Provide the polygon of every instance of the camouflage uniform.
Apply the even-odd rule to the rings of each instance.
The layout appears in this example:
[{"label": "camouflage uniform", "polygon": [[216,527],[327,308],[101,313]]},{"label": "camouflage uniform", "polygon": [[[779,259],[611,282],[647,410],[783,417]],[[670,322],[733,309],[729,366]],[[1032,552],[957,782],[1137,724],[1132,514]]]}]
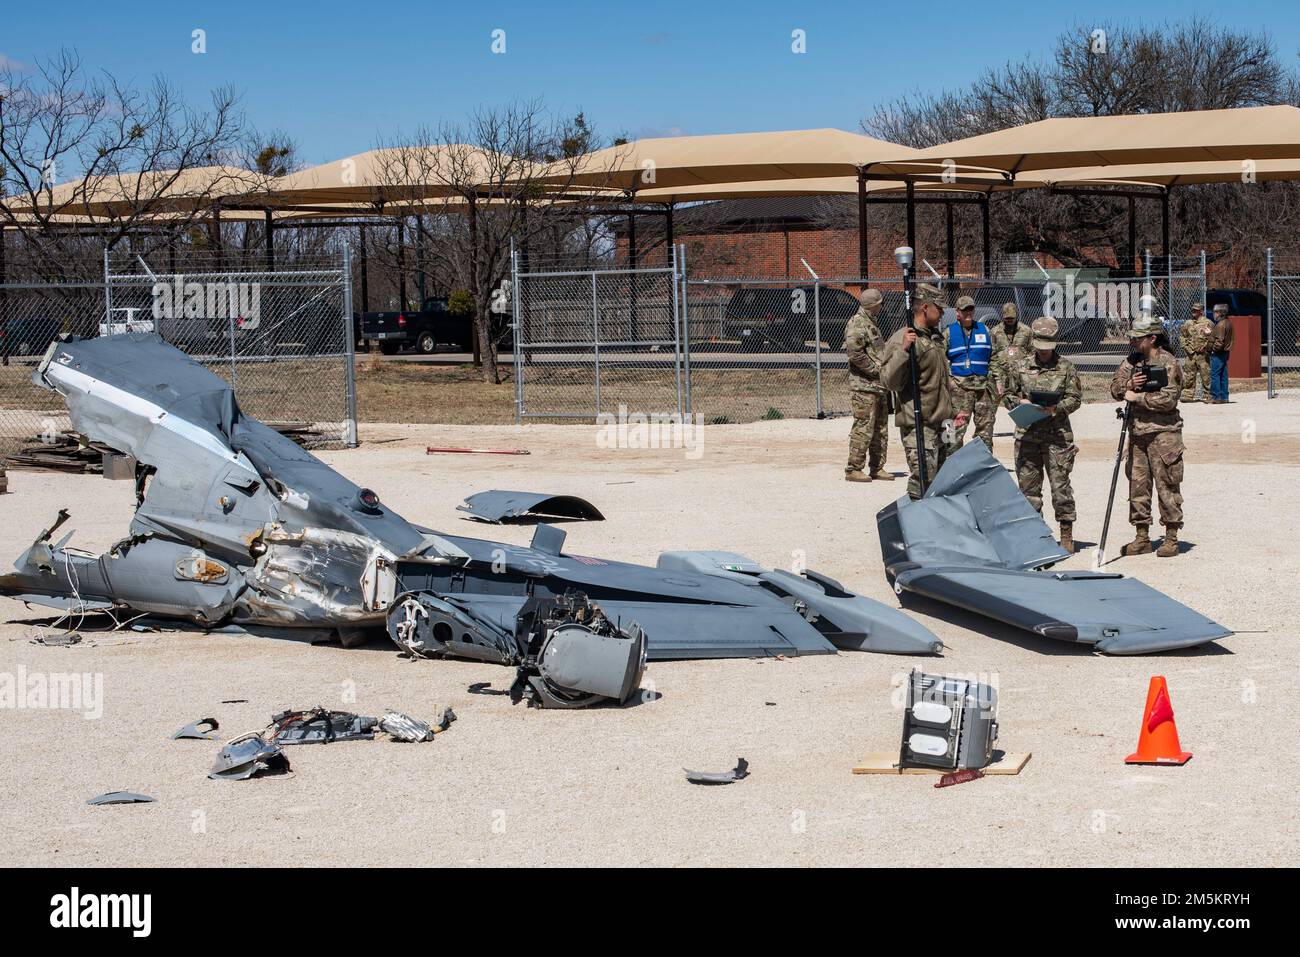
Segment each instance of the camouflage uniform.
[{"label": "camouflage uniform", "polygon": [[990,370],[991,390],[996,402],[1005,391],[1005,381],[1013,365],[1032,352],[1030,344],[1031,336],[1030,328],[1016,320],[1017,311],[1014,303],[1006,303],[1002,308],[1003,321],[990,328],[990,333],[993,340],[994,352]]},{"label": "camouflage uniform", "polygon": [[1203,395],[1207,400],[1210,396],[1210,380],[1209,361],[1213,324],[1203,313],[1203,307],[1194,306],[1194,315],[1189,321],[1183,324],[1180,335],[1180,340],[1183,353],[1184,387],[1181,399],[1185,402],[1194,400],[1198,378],[1200,383]]},{"label": "camouflage uniform", "polygon": [[[952,410],[948,385],[950,371],[942,332],[917,325],[916,347],[922,412],[921,433],[925,444],[927,480],[933,481],[944,461],[948,451],[942,437],[943,430],[951,428]],[[914,500],[921,495],[917,441],[917,425],[914,420],[912,387],[908,352],[903,345],[905,327],[894,334],[887,342],[881,358],[881,381],[896,395],[896,420],[907,457],[910,473],[908,493]],[[942,295],[936,287],[919,283],[914,294],[914,302],[942,305]]]},{"label": "camouflage uniform", "polygon": [[[1164,366],[1168,373],[1168,385],[1158,392],[1144,393],[1130,405],[1130,442],[1125,471],[1130,483],[1129,506],[1129,522],[1139,529],[1139,540],[1144,540],[1151,521],[1152,484],[1159,502],[1160,519],[1168,534],[1180,528],[1183,522],[1181,483],[1184,471],[1182,430],[1183,422],[1177,407],[1183,384],[1182,372],[1177,359],[1169,352],[1159,348],[1150,359],[1150,366]],[[1111,385],[1112,398],[1123,400],[1135,368],[1126,357],[1115,373]],[[1134,322],[1135,328],[1144,328],[1140,319]],[[1159,320],[1151,320],[1155,329]]]},{"label": "camouflage uniform", "polygon": [[1074,443],[1069,415],[1082,405],[1081,380],[1072,362],[1054,353],[1049,361],[1043,363],[1033,351],[1008,368],[1002,400],[1008,409],[1014,408],[1033,391],[1059,392],[1061,396],[1053,415],[1016,430],[1015,465],[1020,489],[1036,510],[1042,512],[1044,471],[1051,486],[1053,510],[1057,523],[1068,526],[1076,521],[1076,507],[1071,482],[1071,473],[1078,449]]},{"label": "camouflage uniform", "polygon": [[881,353],[884,343],[878,326],[864,305],[848,322],[845,332],[844,348],[848,358],[850,399],[854,420],[850,433],[850,445],[846,474],[861,472],[869,462],[869,475],[873,477],[884,470],[887,448],[887,420],[889,408],[889,393],[880,380],[881,366]]}]

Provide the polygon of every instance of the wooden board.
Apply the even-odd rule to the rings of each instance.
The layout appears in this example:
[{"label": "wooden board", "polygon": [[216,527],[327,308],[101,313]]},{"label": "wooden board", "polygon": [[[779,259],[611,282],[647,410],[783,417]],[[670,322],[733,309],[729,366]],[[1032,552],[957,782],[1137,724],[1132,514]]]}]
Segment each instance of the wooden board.
[{"label": "wooden board", "polygon": [[[947,773],[943,768],[910,767],[901,769],[897,765],[898,751],[869,753],[851,771],[855,774],[921,774],[936,775]],[[1017,775],[1033,755],[1028,752],[1012,753],[995,750],[990,765],[981,770],[987,775]]]}]

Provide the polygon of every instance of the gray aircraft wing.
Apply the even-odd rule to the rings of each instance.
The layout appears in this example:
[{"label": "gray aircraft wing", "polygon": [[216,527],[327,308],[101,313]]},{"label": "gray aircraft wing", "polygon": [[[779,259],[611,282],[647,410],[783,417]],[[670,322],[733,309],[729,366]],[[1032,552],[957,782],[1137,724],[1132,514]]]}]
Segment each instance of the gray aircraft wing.
[{"label": "gray aircraft wing", "polygon": [[1108,654],[1142,654],[1196,646],[1232,634],[1228,629],[1145,584],[1122,575],[1079,571],[1053,572],[1040,570],[1068,557],[1052,538],[1049,528],[982,442],[971,442],[948,459],[920,501],[903,497],[877,514],[877,524],[887,577],[898,592],[913,592],[1048,638],[1088,644]]}]

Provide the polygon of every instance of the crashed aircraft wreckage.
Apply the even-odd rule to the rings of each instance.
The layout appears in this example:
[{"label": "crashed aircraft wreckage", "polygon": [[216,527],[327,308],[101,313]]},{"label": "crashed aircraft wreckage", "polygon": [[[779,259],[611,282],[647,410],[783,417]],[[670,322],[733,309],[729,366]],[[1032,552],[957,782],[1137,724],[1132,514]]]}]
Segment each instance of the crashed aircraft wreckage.
[{"label": "crashed aircraft wreckage", "polygon": [[211,628],[235,624],[249,631],[306,628],[336,630],[346,643],[383,628],[409,653],[430,657],[461,656],[518,667],[517,694],[539,704],[582,704],[601,699],[624,700],[637,688],[644,660],[831,653],[839,649],[908,654],[936,654],[943,645],[929,630],[895,609],[848,591],[825,576],[771,570],[726,552],[672,552],[661,555],[655,568],[563,553],[564,531],[540,524],[530,548],[442,534],[413,525],[384,506],[373,491],[359,487],[280,434],[242,413],[227,382],[150,333],[54,342],[32,378],[65,398],[75,430],[138,460],[137,510],[126,537],[101,556],[67,547],[69,536],[54,540],[67,512],[19,558],[15,572],[0,576],[0,594],[37,604],[81,611],[116,607]]},{"label": "crashed aircraft wreckage", "polygon": [[1143,654],[1191,647],[1232,635],[1229,630],[1141,582],[1120,574],[1083,571],[1039,571],[1068,557],[1002,465],[996,461],[982,442],[971,442],[949,457],[920,501],[904,497],[877,513],[877,524],[887,577],[898,594],[911,591],[1044,637],[1089,645],[1109,655]]}]

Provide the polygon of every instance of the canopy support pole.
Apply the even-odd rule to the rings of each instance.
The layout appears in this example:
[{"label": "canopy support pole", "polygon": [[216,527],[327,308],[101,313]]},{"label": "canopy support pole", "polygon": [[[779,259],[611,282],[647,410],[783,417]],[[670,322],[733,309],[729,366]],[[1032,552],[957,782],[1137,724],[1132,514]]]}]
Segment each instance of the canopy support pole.
[{"label": "canopy support pole", "polygon": [[914,261],[919,260],[915,255],[916,248],[915,237],[915,201],[914,180],[909,176],[906,180],[906,245],[912,248],[914,253]]},{"label": "canopy support pole", "polygon": [[[634,273],[638,266],[636,227],[636,214],[634,210],[629,210],[628,215],[629,230],[628,235],[628,253],[629,267]],[[633,274],[630,278],[630,311],[629,338],[636,342],[638,329],[637,302],[637,289],[636,278]]]},{"label": "canopy support pole", "polygon": [[399,287],[399,311],[405,311],[407,303],[407,290],[406,259],[405,216],[398,219],[397,229]]},{"label": "canopy support pole", "polygon": [[1128,209],[1128,235],[1126,263],[1126,268],[1136,273],[1137,267],[1136,210],[1136,198],[1130,194],[1127,199]]},{"label": "canopy support pole", "polygon": [[266,247],[265,254],[266,268],[268,272],[274,272],[275,266],[274,240],[273,235],[274,227],[272,210],[268,208],[264,210],[265,238]]},{"label": "canopy support pole", "polygon": [[859,252],[859,273],[864,285],[869,281],[869,256],[868,233],[866,177],[865,170],[860,168],[857,175]]},{"label": "canopy support pole", "polygon": [[361,293],[361,310],[363,314],[369,311],[368,268],[366,227],[365,223],[359,223],[359,258]]},{"label": "canopy support pole", "polygon": [[985,193],[980,204],[982,235],[983,275],[985,279],[990,278],[991,272],[990,210],[990,195]]},{"label": "canopy support pole", "polygon": [[949,279],[955,278],[954,226],[954,211],[953,204],[949,201],[945,201],[946,229],[947,275]]},{"label": "canopy support pole", "polygon": [[1161,232],[1162,254],[1169,263],[1170,249],[1170,187],[1165,187],[1161,193],[1161,211],[1162,223]]},{"label": "canopy support pole", "polygon": [[425,263],[424,250],[424,224],[423,215],[416,215],[415,220],[416,235],[415,240],[415,247],[417,278],[417,289],[421,309],[423,309],[426,296]]},{"label": "canopy support pole", "polygon": [[214,207],[211,219],[211,237],[214,245],[215,255],[215,267],[217,272],[223,271],[224,265],[220,211],[220,207]]}]

